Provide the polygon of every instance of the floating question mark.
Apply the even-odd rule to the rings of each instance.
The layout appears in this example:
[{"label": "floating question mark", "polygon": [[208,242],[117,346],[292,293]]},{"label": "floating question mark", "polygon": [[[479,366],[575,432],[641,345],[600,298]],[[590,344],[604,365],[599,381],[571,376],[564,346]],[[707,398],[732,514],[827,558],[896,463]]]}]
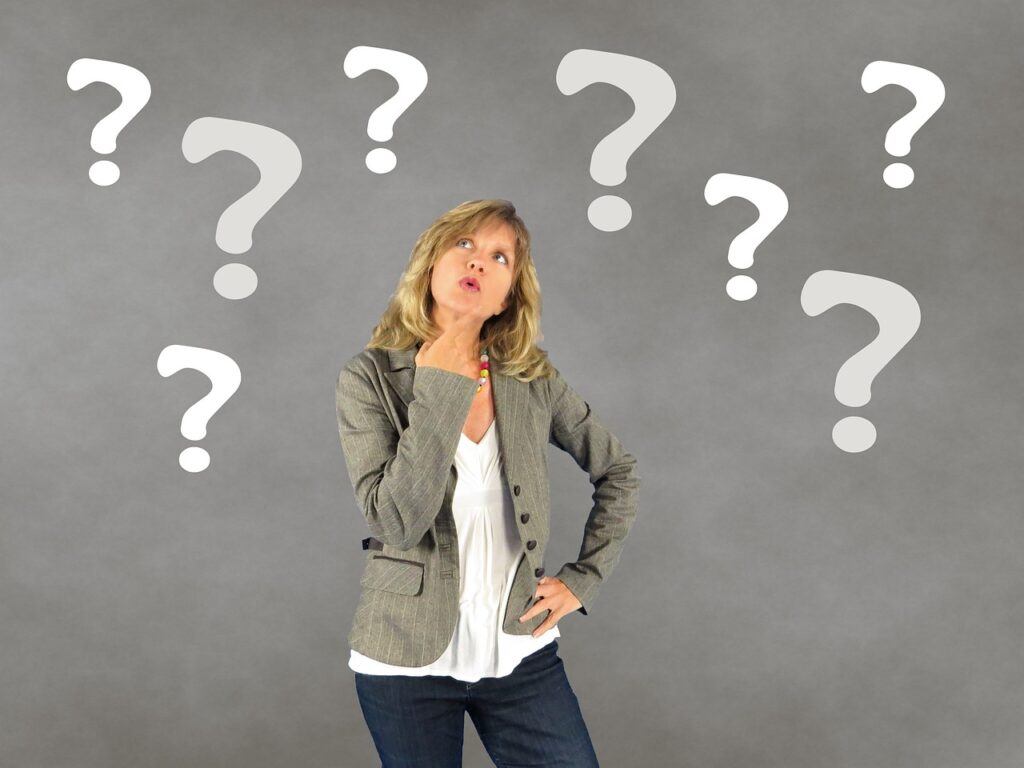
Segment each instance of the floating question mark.
[{"label": "floating question mark", "polygon": [[[633,153],[671,113],[676,100],[676,89],[670,76],[660,67],[647,60],[617,53],[587,49],[576,49],[566,54],[559,63],[556,73],[556,85],[563,94],[571,95],[594,83],[608,83],[626,92],[634,102],[635,111],[629,119],[601,140],[593,150],[590,168],[591,177],[598,183],[608,186],[620,185],[626,178],[626,163]],[[588,218],[594,227],[605,232],[622,230],[631,220],[632,211],[628,201],[614,195],[606,195],[593,200],[588,209]]]},{"label": "floating question mark", "polygon": [[[227,208],[218,219],[215,240],[219,248],[227,253],[236,254],[248,252],[252,245],[252,233],[256,224],[297,180],[302,166],[301,153],[293,140],[279,131],[259,124],[216,117],[202,117],[195,120],[187,127],[182,140],[182,151],[189,162],[198,163],[218,151],[231,150],[253,161],[260,173],[260,180],[250,191]],[[227,299],[241,299],[253,294],[257,285],[257,274],[245,264],[229,263],[219,268],[214,277],[214,287],[218,294]]]},{"label": "floating question mark", "polygon": [[[398,90],[392,97],[376,108],[369,118],[367,132],[370,138],[379,141],[389,141],[393,136],[393,124],[424,91],[428,80],[427,71],[419,60],[406,53],[390,49],[366,46],[357,46],[348,51],[343,64],[344,73],[350,78],[355,78],[370,70],[381,70],[392,76],[398,82]],[[388,173],[396,167],[397,158],[390,149],[379,147],[368,152],[365,162],[368,169],[379,174]]]},{"label": "floating question mark", "polygon": [[[151,88],[148,78],[136,68],[117,62],[88,58],[79,58],[70,65],[67,74],[67,83],[72,90],[77,91],[94,82],[102,82],[112,86],[120,93],[122,101],[119,106],[96,124],[91,134],[90,145],[93,150],[102,154],[109,154],[115,151],[117,136],[148,102],[151,95]],[[95,185],[108,186],[116,182],[120,175],[119,167],[111,161],[102,160],[94,162],[89,171],[89,178]]]},{"label": "floating question mark", "polygon": [[[740,197],[754,204],[760,214],[756,221],[732,240],[728,253],[728,261],[732,266],[742,269],[752,266],[754,251],[785,218],[789,208],[788,199],[784,191],[775,184],[760,178],[728,173],[718,173],[709,178],[704,189],[705,200],[711,205],[717,205],[730,197]],[[727,281],[726,292],[733,300],[744,301],[753,297],[757,291],[757,282],[747,275],[735,275]]]},{"label": "floating question mark", "polygon": [[[869,312],[878,322],[879,332],[874,340],[845,362],[836,375],[835,396],[844,406],[859,407],[870,401],[872,384],[876,376],[916,333],[921,323],[920,307],[914,295],[898,284],[876,277],[832,270],[820,270],[807,278],[801,292],[801,306],[807,315],[816,316],[840,303],[851,304]],[[852,416],[843,418],[835,424],[832,434],[834,444],[842,450],[853,453],[866,450],[874,444],[876,437],[875,426],[865,418]]]},{"label": "floating question mark", "polygon": [[[911,139],[924,123],[934,115],[944,101],[945,91],[943,81],[930,70],[911,65],[887,61],[873,61],[866,66],[861,75],[861,87],[868,93],[873,93],[885,85],[898,85],[907,89],[915,96],[916,106],[890,127],[885,137],[885,149],[891,155],[903,157],[909,154]],[[892,163],[883,170],[884,183],[893,188],[905,188],[914,181],[913,169],[903,163]]]},{"label": "floating question mark", "polygon": [[[240,369],[233,359],[217,351],[198,347],[179,345],[169,345],[160,352],[157,363],[158,371],[162,377],[168,377],[186,368],[197,370],[209,377],[212,385],[211,390],[206,396],[191,406],[182,417],[181,434],[189,440],[200,440],[206,437],[206,428],[209,420],[238,389],[241,381]],[[191,446],[180,453],[179,465],[188,472],[202,472],[209,466],[210,456],[202,447]]]}]

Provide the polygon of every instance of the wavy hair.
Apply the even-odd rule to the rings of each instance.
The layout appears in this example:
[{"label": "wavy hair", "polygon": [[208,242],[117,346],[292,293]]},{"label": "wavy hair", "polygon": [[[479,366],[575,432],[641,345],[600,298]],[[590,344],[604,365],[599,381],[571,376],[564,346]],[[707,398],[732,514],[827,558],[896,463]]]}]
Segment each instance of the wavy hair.
[{"label": "wavy hair", "polygon": [[515,234],[514,271],[506,309],[483,323],[479,339],[488,350],[490,363],[502,373],[524,381],[553,375],[554,370],[548,359],[548,353],[535,344],[544,338],[540,329],[541,291],[531,254],[531,238],[525,224],[510,201],[502,199],[483,199],[464,202],[438,217],[417,239],[406,267],[384,313],[374,328],[366,348],[407,349],[419,342],[437,337],[441,331],[432,320],[433,298],[430,288],[433,265],[460,238],[495,220],[506,222]]}]

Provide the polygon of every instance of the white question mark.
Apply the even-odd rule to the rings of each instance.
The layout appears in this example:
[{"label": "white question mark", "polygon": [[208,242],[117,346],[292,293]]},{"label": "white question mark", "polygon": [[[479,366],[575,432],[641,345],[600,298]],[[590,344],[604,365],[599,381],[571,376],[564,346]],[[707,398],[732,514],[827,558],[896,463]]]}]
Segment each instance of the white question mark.
[{"label": "white question mark", "polygon": [[[151,87],[147,77],[136,68],[117,62],[81,57],[71,64],[67,73],[67,83],[71,89],[77,91],[94,82],[102,82],[112,86],[120,93],[122,100],[120,105],[96,124],[91,134],[90,145],[94,151],[104,154],[115,152],[117,136],[148,102],[151,94]],[[108,186],[119,180],[120,170],[113,161],[103,160],[93,163],[89,170],[89,178],[95,185]]]},{"label": "white question mark", "polygon": [[[398,90],[393,96],[375,109],[368,121],[368,136],[377,141],[389,141],[393,136],[393,124],[424,91],[428,80],[427,71],[419,60],[406,53],[390,49],[367,46],[357,46],[348,51],[343,64],[344,73],[350,78],[355,78],[370,70],[385,71],[398,82]],[[365,162],[368,169],[379,174],[388,173],[396,167],[397,158],[390,149],[379,147],[368,152]]]},{"label": "white question mark", "polygon": [[[759,214],[758,219],[732,240],[728,253],[728,263],[737,268],[746,268],[752,265],[754,251],[784,219],[789,211],[788,199],[784,191],[774,183],[755,177],[726,173],[718,173],[709,178],[704,189],[705,201],[714,206],[731,197],[740,197],[754,204]],[[726,292],[733,300],[744,301],[753,297],[757,291],[757,282],[747,275],[735,275],[727,281]]]},{"label": "white question mark", "polygon": [[[912,293],[894,282],[872,276],[831,270],[820,270],[807,278],[801,292],[801,306],[807,315],[816,316],[840,303],[851,304],[869,312],[878,322],[879,332],[873,341],[847,360],[836,374],[835,397],[846,406],[859,407],[870,401],[872,383],[877,375],[910,340],[918,330],[921,320],[920,306]],[[842,450],[853,453],[866,450],[874,444],[876,437],[875,427],[870,421],[861,417],[849,416],[835,423],[832,434],[834,444]]]},{"label": "white question mark", "polygon": [[[250,160],[257,166],[260,176],[258,183],[246,194],[224,210],[218,221],[215,239],[219,249],[232,254],[246,253],[251,247],[253,228],[296,181],[301,171],[302,164],[301,153],[293,140],[281,132],[260,124],[209,116],[196,119],[187,127],[182,140],[182,151],[188,162],[197,163],[222,150],[234,151]],[[218,294],[227,299],[244,299],[256,291],[257,274],[245,264],[229,263],[219,268],[214,276],[214,287]]]},{"label": "white question mark", "polygon": [[[571,95],[594,83],[608,83],[621,89],[633,99],[635,110],[630,119],[600,141],[593,151],[590,168],[591,177],[598,183],[608,186],[620,185],[626,178],[626,162],[635,151],[671,113],[676,100],[676,89],[670,76],[660,67],[649,61],[623,54],[587,49],[576,49],[566,54],[559,63],[556,73],[556,85],[563,94]],[[631,220],[632,211],[628,201],[614,195],[606,195],[593,200],[588,209],[588,218],[594,227],[605,232],[622,230]]]},{"label": "white question mark", "polygon": [[[186,368],[200,371],[210,379],[212,384],[211,391],[187,410],[182,418],[181,433],[188,440],[200,440],[206,437],[207,422],[239,388],[241,378],[239,366],[228,356],[216,351],[198,347],[179,345],[169,345],[160,352],[157,363],[158,371],[162,377],[168,377]],[[191,446],[180,453],[179,462],[181,468],[194,473],[203,471],[209,466],[210,457],[207,451],[197,446]]]},{"label": "white question mark", "polygon": [[[861,87],[868,93],[873,93],[885,85],[899,85],[910,91],[916,98],[916,106],[890,127],[885,137],[885,149],[891,155],[903,157],[909,154],[911,139],[924,123],[934,115],[944,101],[945,91],[943,81],[930,70],[911,65],[887,61],[873,61],[866,66],[861,75]],[[914,181],[913,169],[903,163],[892,163],[883,170],[883,179],[888,186],[894,188],[905,188]]]}]

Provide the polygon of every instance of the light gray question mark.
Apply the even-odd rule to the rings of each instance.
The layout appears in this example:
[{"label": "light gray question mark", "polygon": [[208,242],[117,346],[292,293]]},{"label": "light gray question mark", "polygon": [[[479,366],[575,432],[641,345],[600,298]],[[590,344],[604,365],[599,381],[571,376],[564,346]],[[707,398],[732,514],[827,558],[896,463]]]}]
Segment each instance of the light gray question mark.
[{"label": "light gray question mark", "polygon": [[[370,70],[381,70],[392,76],[398,82],[398,90],[392,97],[376,108],[369,118],[367,130],[369,137],[377,141],[389,141],[393,136],[393,124],[424,91],[428,80],[427,72],[421,61],[406,53],[390,49],[367,46],[355,46],[347,54],[342,67],[349,78],[355,78]],[[397,159],[393,151],[379,146],[368,153],[365,161],[368,169],[379,174],[388,173],[396,167]]]},{"label": "light gray question mark", "polygon": [[[931,71],[912,65],[887,61],[873,61],[866,66],[861,75],[861,87],[868,93],[873,93],[885,85],[898,85],[907,89],[915,96],[916,104],[913,109],[890,127],[885,137],[885,148],[888,153],[898,157],[909,155],[911,139],[926,121],[931,118],[943,103],[945,96],[944,82]],[[892,188],[905,188],[914,181],[913,169],[903,163],[892,163],[883,170],[883,181]]]},{"label": "light gray question mark", "polygon": [[[148,102],[151,95],[151,87],[147,77],[136,68],[117,62],[88,58],[79,58],[70,65],[66,78],[70,89],[77,91],[92,83],[102,82],[112,86],[120,93],[122,100],[120,105],[95,125],[91,135],[90,144],[94,151],[104,154],[115,152],[117,136]],[[116,163],[106,160],[94,162],[89,171],[89,178],[95,185],[108,186],[119,180],[120,170]]]},{"label": "light gray question mark", "polygon": [[[714,206],[731,197],[740,197],[754,204],[759,214],[758,219],[732,240],[728,252],[728,263],[737,268],[747,268],[753,264],[754,251],[785,218],[789,209],[788,198],[783,190],[775,184],[760,178],[728,173],[718,173],[710,177],[704,189],[705,201]],[[726,292],[732,299],[740,301],[748,300],[756,294],[757,282],[747,275],[735,275],[726,284]]]},{"label": "light gray question mark", "polygon": [[[260,124],[208,116],[196,119],[187,127],[182,140],[182,151],[189,162],[198,163],[218,151],[229,150],[240,154],[256,164],[260,174],[259,182],[250,191],[227,208],[219,218],[215,238],[217,246],[228,254],[246,253],[252,247],[252,235],[255,225],[297,180],[302,168],[301,154],[294,141],[281,132]],[[229,299],[244,299],[256,291],[257,274],[245,264],[231,263],[219,268],[214,277],[214,287],[218,294]]]},{"label": "light gray question mark", "polygon": [[[217,351],[198,347],[179,345],[169,345],[160,352],[157,363],[158,371],[165,378],[187,368],[200,371],[210,379],[212,386],[210,392],[187,410],[182,418],[180,433],[189,440],[200,440],[206,437],[206,428],[209,420],[238,390],[241,380],[240,369],[233,359]],[[199,446],[191,446],[180,453],[179,466],[189,472],[202,472],[210,465],[209,453]]]},{"label": "light gray question mark", "polygon": [[[635,111],[629,119],[601,140],[593,150],[590,168],[591,177],[598,183],[608,186],[620,185],[626,178],[626,163],[636,150],[670,114],[676,101],[676,90],[672,79],[662,68],[647,60],[612,52],[587,49],[576,49],[566,54],[559,63],[556,73],[556,85],[563,94],[571,95],[594,83],[607,83],[623,90],[634,102]],[[632,211],[628,201],[614,195],[606,195],[593,200],[588,209],[588,217],[593,227],[606,232],[622,230],[631,220]]]},{"label": "light gray question mark", "polygon": [[[851,304],[869,312],[879,324],[879,332],[874,340],[846,361],[836,374],[835,397],[846,406],[859,407],[870,401],[872,384],[876,376],[915,335],[921,323],[920,307],[912,293],[896,283],[876,277],[832,270],[821,270],[807,277],[801,292],[801,306],[807,315],[816,316],[840,303]],[[873,424],[862,417],[848,416],[835,423],[832,434],[833,442],[839,448],[850,453],[865,451],[874,444],[877,432]]]}]

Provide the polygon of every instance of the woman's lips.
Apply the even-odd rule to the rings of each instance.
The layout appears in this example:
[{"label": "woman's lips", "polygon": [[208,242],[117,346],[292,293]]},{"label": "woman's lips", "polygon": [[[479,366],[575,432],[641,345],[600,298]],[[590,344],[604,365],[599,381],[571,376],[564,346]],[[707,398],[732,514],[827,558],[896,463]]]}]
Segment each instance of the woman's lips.
[{"label": "woman's lips", "polygon": [[464,278],[459,281],[459,285],[465,290],[468,290],[474,292],[478,292],[479,288],[477,284],[472,280],[468,278]]}]

